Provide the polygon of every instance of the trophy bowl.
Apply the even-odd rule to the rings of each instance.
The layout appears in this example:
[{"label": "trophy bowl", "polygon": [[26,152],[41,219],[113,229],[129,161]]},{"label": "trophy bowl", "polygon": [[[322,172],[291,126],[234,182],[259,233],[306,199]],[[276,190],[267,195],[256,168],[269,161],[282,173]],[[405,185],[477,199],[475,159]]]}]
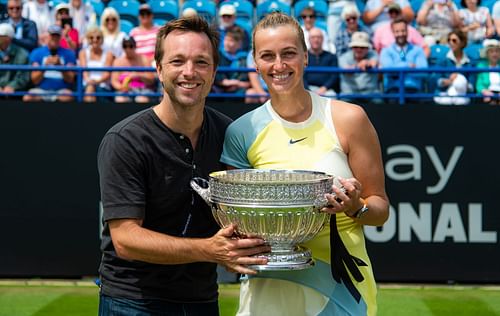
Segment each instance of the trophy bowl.
[{"label": "trophy bowl", "polygon": [[234,169],[236,170],[219,171],[209,174],[209,180],[198,178],[192,179],[191,186],[210,206],[215,219],[221,227],[226,227],[232,223],[237,225],[237,236],[258,236],[264,239],[271,247],[271,252],[257,255],[267,257],[268,265],[254,265],[250,267],[256,270],[296,270],[310,268],[314,263],[310,249],[298,245],[312,239],[329,220],[329,214],[318,211],[328,204],[324,195],[331,192],[334,177],[325,173],[313,171],[294,170]]}]

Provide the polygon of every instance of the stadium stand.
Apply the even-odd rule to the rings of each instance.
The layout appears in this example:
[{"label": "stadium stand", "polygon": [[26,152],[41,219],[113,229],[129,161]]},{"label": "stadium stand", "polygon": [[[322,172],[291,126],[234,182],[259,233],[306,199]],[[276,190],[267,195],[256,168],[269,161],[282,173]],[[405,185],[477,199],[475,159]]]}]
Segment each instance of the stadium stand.
[{"label": "stadium stand", "polygon": [[138,19],[140,2],[136,0],[113,0],[109,2],[108,6],[113,8],[119,13],[122,23],[124,20],[129,21],[134,25],[132,26],[138,26]]},{"label": "stadium stand", "polygon": [[237,22],[242,22],[248,24],[249,22],[251,26],[253,26],[254,20],[255,12],[253,4],[249,1],[243,0],[227,0],[229,1],[224,1],[220,3],[219,7],[225,4],[231,4],[235,7],[236,11],[236,16]]},{"label": "stadium stand", "polygon": [[151,7],[152,11],[154,15],[155,22],[163,21],[164,22],[158,25],[162,25],[166,22],[178,18],[179,12],[178,2],[173,0],[149,0],[148,3]]},{"label": "stadium stand", "polygon": [[316,23],[326,22],[326,21],[328,14],[328,5],[325,1],[321,0],[300,0],[294,4],[294,17],[298,20],[300,20],[300,14],[304,8],[309,7],[313,8],[315,12],[316,18]]},{"label": "stadium stand", "polygon": [[256,10],[257,19],[259,20],[269,13],[276,11],[280,11],[286,14],[291,15],[291,6],[287,3],[276,0],[265,0],[257,5]]},{"label": "stadium stand", "polygon": [[183,10],[187,8],[191,8],[195,9],[200,16],[201,16],[210,23],[214,23],[216,20],[217,12],[217,8],[214,2],[209,0],[189,0],[184,2],[182,9]]}]

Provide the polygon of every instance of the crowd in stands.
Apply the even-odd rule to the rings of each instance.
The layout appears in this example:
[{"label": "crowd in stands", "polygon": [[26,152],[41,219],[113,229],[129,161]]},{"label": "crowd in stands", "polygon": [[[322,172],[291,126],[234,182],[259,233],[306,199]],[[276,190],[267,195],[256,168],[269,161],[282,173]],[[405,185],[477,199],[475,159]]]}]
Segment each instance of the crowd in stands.
[{"label": "crowd in stands", "polygon": [[[238,68],[254,68],[251,46],[252,27],[260,16],[274,10],[281,10],[296,17],[301,24],[308,50],[308,67],[304,79],[306,87],[323,95],[331,96],[361,94],[396,93],[400,90],[398,73],[377,74],[365,70],[379,68],[426,68],[435,66],[451,68],[449,72],[410,73],[405,75],[404,88],[406,92],[426,92],[435,93],[434,101],[442,104],[467,104],[471,100],[464,94],[477,93],[483,94],[483,101],[497,105],[500,92],[500,72],[488,70],[497,67],[500,56],[500,1],[476,0],[300,0],[223,1],[195,0],[113,0],[109,1],[83,0],[0,0],[0,64],[44,66],[57,65],[91,67],[154,67],[154,55],[157,33],[162,24],[172,18],[200,14],[218,27],[220,35],[220,66]],[[83,71],[84,101],[111,100],[110,97],[94,97],[92,93],[116,91],[115,102],[151,102],[150,95],[162,89],[154,71]],[[75,91],[76,73],[72,71],[46,70],[26,71],[13,69],[0,72],[0,91],[3,95],[18,91],[30,91],[22,98],[27,101],[49,100],[70,101],[75,98],[70,94]],[[267,88],[257,72],[236,71],[218,72],[213,88],[214,93],[234,93],[245,97],[246,102],[264,102],[267,98]],[[358,69],[358,72],[314,72],[314,67],[328,67],[344,69]],[[115,4],[127,2],[130,8],[136,7],[137,13],[126,16]],[[475,73],[460,72],[463,67],[485,67],[485,72]],[[381,102],[381,99],[369,97],[371,102]]]}]

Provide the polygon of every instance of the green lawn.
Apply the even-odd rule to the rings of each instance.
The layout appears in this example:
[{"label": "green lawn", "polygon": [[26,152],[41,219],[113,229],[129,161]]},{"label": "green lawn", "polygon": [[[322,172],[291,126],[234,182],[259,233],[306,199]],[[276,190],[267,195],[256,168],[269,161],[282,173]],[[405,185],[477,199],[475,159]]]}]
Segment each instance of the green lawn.
[{"label": "green lawn", "polygon": [[[413,286],[397,287],[382,286],[379,292],[379,315],[384,316],[400,315],[409,316],[481,316],[500,315],[500,287],[436,287]],[[96,286],[82,285],[75,285],[71,286],[58,284],[54,285],[0,285],[0,316],[89,316],[97,314],[98,290]],[[221,295],[220,299],[221,315],[226,316],[234,315],[238,302],[238,285],[221,285],[220,289]]]}]

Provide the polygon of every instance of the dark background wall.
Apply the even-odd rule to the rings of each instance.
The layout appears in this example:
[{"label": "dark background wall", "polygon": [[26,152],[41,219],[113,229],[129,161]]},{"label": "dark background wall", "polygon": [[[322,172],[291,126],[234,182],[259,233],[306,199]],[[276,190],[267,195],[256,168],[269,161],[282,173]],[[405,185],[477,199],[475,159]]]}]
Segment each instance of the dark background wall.
[{"label": "dark background wall", "polygon": [[[420,282],[500,282],[500,251],[498,239],[500,228],[500,216],[498,204],[500,169],[498,162],[500,126],[496,123],[500,117],[500,108],[481,105],[462,107],[443,107],[421,104],[411,105],[364,105],[379,134],[385,166],[387,190],[391,201],[391,218],[382,228],[367,227],[365,232],[372,261],[378,281]],[[99,194],[96,155],[99,143],[106,130],[121,119],[145,107],[132,104],[50,104],[38,103],[30,104],[3,100],[0,109],[0,277],[76,277],[96,275],[99,261]],[[254,107],[234,102],[209,102],[213,106],[235,118]]]}]

